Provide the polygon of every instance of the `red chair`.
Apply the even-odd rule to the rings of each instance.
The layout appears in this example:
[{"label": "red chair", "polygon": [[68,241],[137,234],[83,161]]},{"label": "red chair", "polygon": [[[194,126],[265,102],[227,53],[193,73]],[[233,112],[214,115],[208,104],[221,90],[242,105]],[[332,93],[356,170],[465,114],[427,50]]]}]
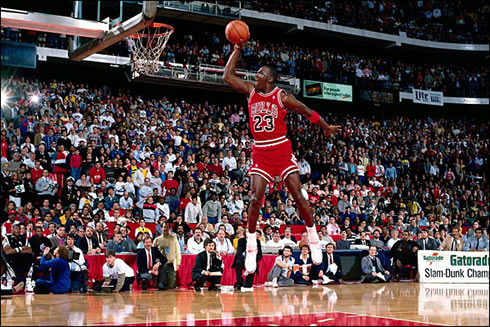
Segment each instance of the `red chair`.
[{"label": "red chair", "polygon": [[402,272],[406,272],[408,269],[409,274],[409,278],[408,281],[415,281],[414,275],[414,271],[416,268],[411,265],[405,265],[401,267],[400,268],[399,273],[399,277],[401,281]]}]

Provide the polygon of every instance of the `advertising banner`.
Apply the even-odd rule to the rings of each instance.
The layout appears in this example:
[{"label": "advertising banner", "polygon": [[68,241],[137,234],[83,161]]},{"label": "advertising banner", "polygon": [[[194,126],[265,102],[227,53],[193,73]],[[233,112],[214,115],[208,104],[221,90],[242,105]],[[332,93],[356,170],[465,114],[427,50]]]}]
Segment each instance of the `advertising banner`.
[{"label": "advertising banner", "polygon": [[445,251],[428,251],[418,250],[418,266],[420,277],[420,283],[489,283],[489,252],[467,252]]},{"label": "advertising banner", "polygon": [[432,91],[416,89],[413,89],[413,102],[416,103],[424,104],[433,105],[443,106],[443,92]]},{"label": "advertising banner", "polygon": [[37,49],[36,45],[32,44],[2,40],[1,43],[1,65],[7,66],[29,68],[36,68],[37,58]]},{"label": "advertising banner", "polygon": [[353,93],[352,86],[350,85],[320,82],[318,81],[304,80],[303,85],[303,96],[313,98],[323,99],[339,101],[352,102],[353,100]]}]

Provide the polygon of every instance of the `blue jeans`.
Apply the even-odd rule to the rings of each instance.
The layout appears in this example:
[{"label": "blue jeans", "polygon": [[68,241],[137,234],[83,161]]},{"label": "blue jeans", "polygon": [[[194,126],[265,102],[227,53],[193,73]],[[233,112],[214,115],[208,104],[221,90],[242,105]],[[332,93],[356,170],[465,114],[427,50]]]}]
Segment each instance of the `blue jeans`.
[{"label": "blue jeans", "polygon": [[71,175],[75,180],[76,182],[79,178],[80,180],[81,172],[81,168],[71,168]]},{"label": "blue jeans", "polygon": [[213,225],[217,223],[218,221],[217,217],[208,217],[208,223],[213,224]]}]

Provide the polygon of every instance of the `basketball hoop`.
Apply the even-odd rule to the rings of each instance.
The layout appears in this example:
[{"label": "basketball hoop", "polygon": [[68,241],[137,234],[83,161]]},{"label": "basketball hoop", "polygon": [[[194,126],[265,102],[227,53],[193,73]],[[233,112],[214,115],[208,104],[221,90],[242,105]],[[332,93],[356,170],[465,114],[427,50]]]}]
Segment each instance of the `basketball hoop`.
[{"label": "basketball hoop", "polygon": [[157,73],[159,69],[158,65],[160,56],[167,43],[170,36],[174,31],[173,27],[166,24],[153,22],[153,23],[141,31],[130,35],[127,40],[132,52],[133,56],[132,60],[134,65],[134,69],[140,73],[147,75]]}]

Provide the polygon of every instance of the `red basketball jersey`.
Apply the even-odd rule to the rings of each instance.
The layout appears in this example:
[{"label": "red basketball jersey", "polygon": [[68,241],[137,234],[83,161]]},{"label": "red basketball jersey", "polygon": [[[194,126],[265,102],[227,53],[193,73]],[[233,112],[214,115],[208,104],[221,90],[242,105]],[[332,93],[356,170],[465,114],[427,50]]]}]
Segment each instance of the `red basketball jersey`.
[{"label": "red basketball jersey", "polygon": [[287,128],[285,120],[287,111],[281,101],[280,96],[284,90],[277,87],[270,92],[266,94],[253,90],[250,95],[249,100],[249,121],[252,134],[257,144],[275,145],[277,142],[286,141]]}]

